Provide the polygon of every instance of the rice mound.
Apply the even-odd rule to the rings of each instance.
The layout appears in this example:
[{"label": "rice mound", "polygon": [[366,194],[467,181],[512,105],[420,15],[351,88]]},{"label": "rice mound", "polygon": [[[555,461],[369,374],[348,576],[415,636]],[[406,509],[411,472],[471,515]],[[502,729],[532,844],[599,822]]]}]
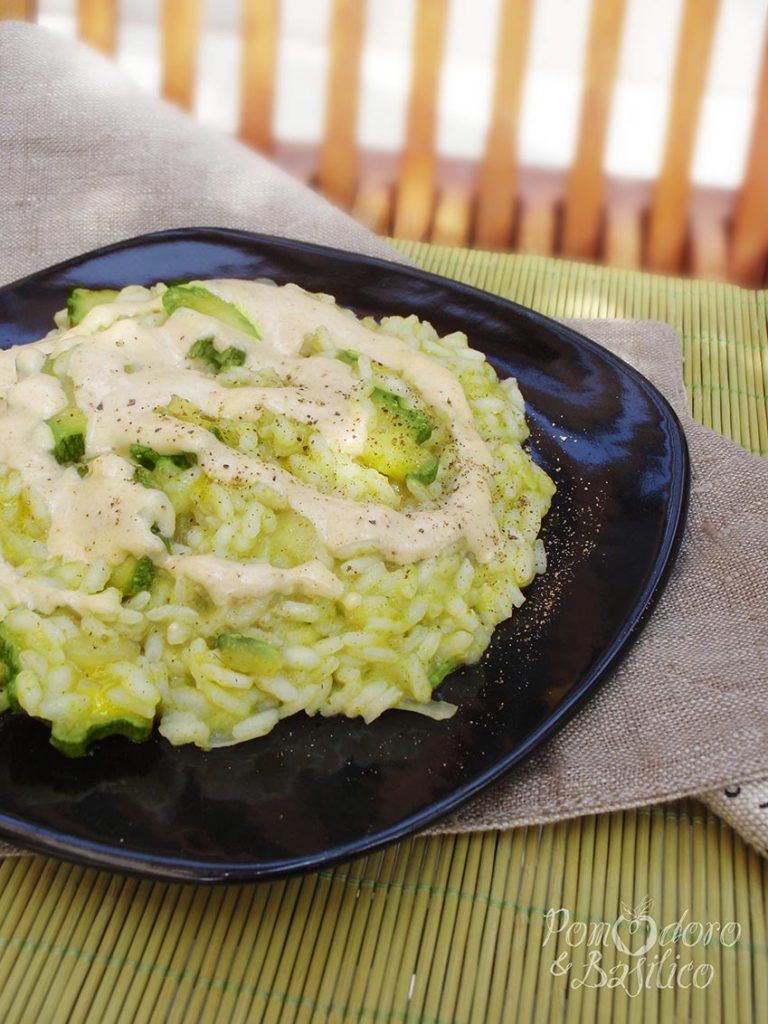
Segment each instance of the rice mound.
[{"label": "rice mound", "polygon": [[[442,337],[414,316],[392,316],[365,326],[400,339],[450,369],[462,385],[478,430],[492,454],[492,506],[504,540],[492,562],[478,563],[460,538],[430,558],[402,565],[365,552],[344,560],[332,556],[311,524],[266,487],[228,485],[209,479],[198,464],[183,470],[166,489],[178,515],[174,549],[289,567],[317,558],[344,583],[340,600],[273,594],[218,607],[195,581],[159,572],[152,587],[124,601],[119,616],[110,621],[60,608],[47,615],[15,603],[13,591],[0,587],[1,642],[7,665],[15,659],[14,698],[22,712],[51,723],[54,743],[90,715],[95,737],[102,716],[154,722],[171,745],[191,743],[205,749],[262,737],[290,714],[361,716],[368,724],[388,709],[399,708],[443,718],[453,713],[453,706],[433,698],[433,691],[452,668],[481,659],[496,625],[523,603],[523,588],[545,569],[544,549],[537,537],[555,486],[521,446],[528,435],[522,398],[514,379],[499,380],[483,354],[469,347],[464,333]],[[318,434],[285,416],[261,416],[250,439],[245,425],[239,443],[277,460],[297,478],[324,493],[393,505],[402,500],[382,474],[331,451]],[[0,468],[0,545],[4,559],[28,577],[93,595],[109,586],[111,568],[103,560],[68,562],[50,556],[46,546],[49,513],[13,468]],[[263,640],[278,652],[277,660],[253,676],[228,667],[210,638],[228,631]],[[406,499],[416,505],[436,504],[450,487],[450,460],[432,484],[413,484]],[[321,330],[308,342],[315,351],[334,350],[334,339]],[[236,387],[243,370],[233,370],[231,384]],[[388,373],[392,388],[398,387],[397,373]],[[361,360],[360,374],[371,370],[367,360]]]}]

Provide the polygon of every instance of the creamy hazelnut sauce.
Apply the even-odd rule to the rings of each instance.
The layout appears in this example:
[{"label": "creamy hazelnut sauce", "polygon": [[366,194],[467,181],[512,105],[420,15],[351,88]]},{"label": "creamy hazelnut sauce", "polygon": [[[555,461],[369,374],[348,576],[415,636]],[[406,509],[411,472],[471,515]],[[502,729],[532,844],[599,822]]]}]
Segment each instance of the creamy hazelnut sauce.
[{"label": "creamy hazelnut sauce", "polygon": [[[401,565],[432,556],[462,535],[479,562],[490,561],[502,540],[492,511],[489,481],[490,453],[476,429],[461,386],[448,369],[398,339],[370,330],[348,313],[291,285],[222,280],[199,282],[207,289],[244,309],[261,328],[260,340],[189,309],[178,309],[161,326],[143,326],[126,317],[163,310],[160,300],[125,300],[95,307],[80,324],[62,335],[0,353],[0,462],[13,467],[45,503],[50,514],[49,552],[68,560],[120,562],[125,555],[148,556],[172,574],[198,581],[219,605],[274,592],[338,598],[343,583],[318,560],[286,571],[263,563],[241,563],[208,555],[169,555],[152,525],[169,537],[174,532],[174,511],[164,493],[134,483],[128,447],[138,441],[163,453],[194,452],[202,469],[213,479],[227,484],[265,484],[313,523],[331,553],[340,558],[371,547]],[[325,354],[300,357],[304,337],[323,326],[339,348],[354,349],[398,372],[449,423],[455,450],[453,490],[437,509],[405,513],[371,502],[362,503],[320,494],[279,467],[227,447],[205,429],[157,411],[175,396],[188,400],[209,416],[248,420],[256,409],[267,409],[312,425],[333,449],[354,456],[363,450],[372,408],[349,365]],[[53,438],[45,421],[69,403],[57,379],[40,371],[47,356],[59,360],[73,381],[75,402],[87,416],[86,456],[91,460],[87,477],[57,463],[51,454]],[[287,384],[283,387],[221,386],[186,356],[195,339],[212,335],[219,351],[233,344],[246,351],[245,370],[274,369]],[[116,590],[90,596],[27,580],[8,565],[0,564],[0,583],[24,603],[45,612],[58,605],[83,613],[116,614],[120,606]]]},{"label": "creamy hazelnut sauce", "polygon": [[342,597],[343,584],[331,571],[320,562],[315,560],[290,569],[281,569],[259,563],[230,563],[211,555],[171,557],[165,564],[165,568],[175,574],[184,576],[205,587],[215,603],[221,605],[229,603],[242,597],[244,592],[253,597],[274,593],[286,594],[298,589],[310,592],[315,595],[335,599]]}]

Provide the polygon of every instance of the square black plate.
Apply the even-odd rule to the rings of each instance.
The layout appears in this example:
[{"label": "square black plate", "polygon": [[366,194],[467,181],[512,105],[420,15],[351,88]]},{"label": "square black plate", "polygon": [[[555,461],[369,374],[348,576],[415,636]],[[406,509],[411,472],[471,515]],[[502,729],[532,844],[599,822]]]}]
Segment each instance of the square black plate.
[{"label": "square black plate", "polygon": [[0,289],[0,346],[22,344],[44,336],[72,286],[98,288],[206,277],[266,277],[329,293],[359,314],[410,314],[431,321],[441,334],[463,329],[501,374],[517,376],[526,401],[532,454],[556,480],[558,491],[543,530],[550,570],[529,587],[524,607],[498,628],[482,663],[453,674],[441,688],[441,695],[460,704],[455,718],[439,723],[411,714],[390,711],[374,723],[300,716],[284,721],[266,738],[206,753],[194,748],[173,748],[157,736],[139,747],[117,737],[104,742],[85,760],[67,761],[47,743],[48,728],[19,714],[0,718],[0,835],[28,847],[92,865],[164,879],[215,881],[273,877],[316,868],[369,851],[417,830],[459,806],[531,752],[604,679],[636,635],[662,587],[683,529],[688,485],[687,449],[679,421],[663,397],[634,369],[579,334],[535,312],[467,286],[387,262],[308,244],[223,229],[184,229],[142,236],[81,256]]}]

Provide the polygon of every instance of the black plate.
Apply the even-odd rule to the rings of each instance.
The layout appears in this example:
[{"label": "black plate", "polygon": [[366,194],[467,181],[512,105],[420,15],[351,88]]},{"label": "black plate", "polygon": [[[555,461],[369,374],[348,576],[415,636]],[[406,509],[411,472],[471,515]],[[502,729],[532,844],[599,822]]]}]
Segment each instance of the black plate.
[{"label": "black plate", "polygon": [[6,715],[0,721],[0,835],[28,847],[89,864],[165,879],[240,880],[280,876],[325,865],[369,851],[419,829],[462,804],[532,751],[603,680],[632,640],[661,589],[683,528],[688,482],[687,450],[681,428],[669,405],[641,375],[587,339],[534,312],[475,289],[389,263],[308,244],[220,229],[187,229],[139,237],[81,256],[0,289],[0,344],[4,347],[40,338],[73,285],[96,288],[204,277],[267,277],[330,293],[359,314],[416,314],[444,333],[463,329],[501,374],[517,376],[526,399],[533,455],[555,479],[559,489],[543,531],[551,568],[528,589],[526,605],[498,629],[483,662],[449,677],[440,693],[461,705],[454,719],[440,724],[410,713],[389,712],[369,727],[357,721],[296,717],[283,722],[266,738],[209,753],[171,746],[157,736],[140,747],[120,739],[106,741],[86,760],[68,761],[48,745],[48,728],[25,717]]}]

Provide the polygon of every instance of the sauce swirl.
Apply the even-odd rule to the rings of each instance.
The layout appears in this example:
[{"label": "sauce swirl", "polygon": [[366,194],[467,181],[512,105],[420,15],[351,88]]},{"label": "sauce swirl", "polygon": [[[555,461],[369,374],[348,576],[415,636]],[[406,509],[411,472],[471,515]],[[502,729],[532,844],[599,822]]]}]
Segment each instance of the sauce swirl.
[{"label": "sauce swirl", "polygon": [[[127,555],[148,556],[170,574],[199,582],[218,605],[258,595],[295,592],[338,599],[344,587],[339,579],[318,560],[285,571],[261,562],[246,563],[193,554],[169,554],[157,533],[174,536],[175,512],[165,493],[136,484],[128,449],[137,442],[163,453],[192,452],[209,478],[227,485],[264,484],[313,524],[330,554],[340,559],[369,549],[400,565],[428,558],[461,538],[480,563],[492,560],[501,540],[491,501],[489,449],[478,432],[460,382],[445,366],[403,341],[369,328],[348,312],[293,285],[277,286],[260,282],[217,280],[198,284],[246,311],[262,330],[259,340],[189,308],[178,309],[161,323],[162,297],[126,296],[92,309],[76,327],[29,345],[0,353],[0,463],[13,468],[46,508],[50,519],[48,553],[70,560],[118,562]],[[231,448],[203,427],[172,416],[165,408],[174,397],[190,401],[206,416],[248,421],[264,410],[282,414],[316,429],[332,450],[353,457],[363,451],[371,419],[371,404],[351,368],[328,353],[304,355],[305,339],[322,328],[340,349],[353,349],[398,374],[449,426],[452,476],[437,507],[402,511],[370,501],[358,501],[320,493],[273,463]],[[117,613],[111,592],[89,595],[26,579],[20,569],[1,563],[0,583],[22,603],[42,611],[61,606],[80,612]],[[192,343],[211,336],[220,351],[234,345],[245,352],[244,370],[275,371],[285,386],[223,386],[188,357]],[[90,466],[86,477],[54,460],[52,433],[45,421],[73,401],[86,416],[85,456]],[[71,383],[71,396],[45,365],[59,367]]]}]

